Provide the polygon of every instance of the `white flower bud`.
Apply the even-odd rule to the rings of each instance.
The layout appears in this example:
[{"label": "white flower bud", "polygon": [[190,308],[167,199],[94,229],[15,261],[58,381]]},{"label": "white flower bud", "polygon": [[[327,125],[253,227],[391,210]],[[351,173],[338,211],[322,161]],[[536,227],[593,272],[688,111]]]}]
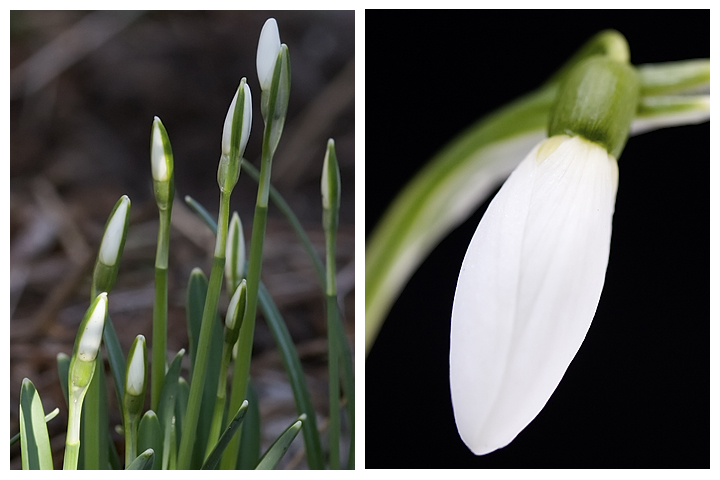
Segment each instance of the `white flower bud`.
[{"label": "white flower bud", "polygon": [[163,181],[167,181],[169,176],[168,161],[165,153],[162,130],[161,129],[161,120],[156,116],[153,122],[151,145],[151,159],[152,175],[155,181],[161,182]]},{"label": "white flower bud", "polygon": [[222,139],[222,151],[223,155],[230,155],[232,135],[232,129],[234,121],[234,115],[239,92],[242,92],[244,97],[242,113],[242,118],[241,133],[239,147],[239,154],[241,157],[245,150],[249,138],[252,121],[252,98],[249,86],[245,82],[241,82],[242,88],[238,88],[228,110],[224,124]]},{"label": "white flower bud", "polygon": [[242,319],[244,315],[246,287],[246,283],[244,279],[236,289],[230,301],[226,316],[226,326],[228,330],[234,330],[238,319]]},{"label": "white flower bud", "polygon": [[145,380],[146,359],[145,358],[145,337],[142,335],[138,335],[137,340],[134,345],[134,349],[131,353],[131,359],[127,374],[126,389],[127,393],[137,396],[142,394]]},{"label": "white flower bud", "polygon": [[226,247],[225,275],[230,289],[233,289],[243,276],[245,264],[245,244],[242,224],[238,213],[234,211],[229,226]]},{"label": "white flower bud", "polygon": [[108,266],[114,266],[117,261],[121,245],[125,232],[126,221],[129,210],[130,201],[128,197],[124,195],[121,199],[114,213],[108,223],[101,243],[99,254],[99,258],[102,263]]},{"label": "white flower bud", "polygon": [[274,18],[270,18],[265,23],[261,31],[257,51],[256,64],[259,82],[261,86],[262,90],[269,90],[271,85],[275,66],[281,47],[281,45],[277,23]]},{"label": "white flower bud", "polygon": [[104,292],[99,294],[93,310],[89,318],[86,323],[80,338],[77,354],[78,359],[85,362],[94,361],[99,351],[105,319],[107,312],[107,293]]}]

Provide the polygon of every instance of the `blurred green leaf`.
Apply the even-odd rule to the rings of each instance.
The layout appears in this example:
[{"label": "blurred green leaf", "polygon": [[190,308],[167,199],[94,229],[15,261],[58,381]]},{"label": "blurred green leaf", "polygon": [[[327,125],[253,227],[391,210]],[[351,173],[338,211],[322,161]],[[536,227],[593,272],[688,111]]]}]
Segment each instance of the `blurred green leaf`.
[{"label": "blurred green leaf", "polygon": [[[156,454],[156,458],[162,458],[162,452],[163,438],[162,429],[158,417],[154,411],[148,410],[141,419],[138,430],[138,449],[145,452],[149,449],[153,450]],[[160,461],[153,463],[153,469],[158,470],[161,468]]]},{"label": "blurred green leaf", "polygon": [[299,417],[299,419],[291,425],[280,435],[263,456],[256,468],[258,470],[269,470],[274,469],[281,459],[300,430],[305,419],[305,415],[304,414]]},{"label": "blurred green leaf", "polygon": [[225,449],[235,433],[241,425],[248,408],[248,403],[246,400],[241,406],[236,414],[226,429],[221,436],[210,454],[204,462],[202,469],[207,470],[211,470],[215,469]]},{"label": "blurred green leaf", "polygon": [[25,377],[22,384],[20,398],[20,435],[22,463],[23,470],[53,470],[52,455],[41,399],[33,383]]},{"label": "blurred green leaf", "polygon": [[154,451],[150,448],[141,453],[135,460],[134,459],[131,463],[127,468],[127,470],[132,470],[136,469],[141,470],[149,470],[153,469],[154,459],[155,458]]}]

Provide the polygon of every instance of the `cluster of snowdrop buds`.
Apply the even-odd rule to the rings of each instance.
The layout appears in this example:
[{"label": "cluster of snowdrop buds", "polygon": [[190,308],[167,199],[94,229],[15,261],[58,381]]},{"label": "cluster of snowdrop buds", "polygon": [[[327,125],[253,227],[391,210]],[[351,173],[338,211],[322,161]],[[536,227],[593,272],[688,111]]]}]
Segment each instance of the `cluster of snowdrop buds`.
[{"label": "cluster of snowdrop buds", "polygon": [[452,315],[450,359],[450,378],[453,407],[458,430],[464,442],[478,456],[506,446],[536,417],[554,391],[582,343],[593,319],[602,291],[609,254],[612,220],[618,181],[617,160],[627,140],[638,102],[639,84],[634,68],[625,61],[606,57],[591,57],[570,71],[561,86],[549,120],[549,138],[537,145],[512,173],[486,211],[470,243],[458,279]]}]

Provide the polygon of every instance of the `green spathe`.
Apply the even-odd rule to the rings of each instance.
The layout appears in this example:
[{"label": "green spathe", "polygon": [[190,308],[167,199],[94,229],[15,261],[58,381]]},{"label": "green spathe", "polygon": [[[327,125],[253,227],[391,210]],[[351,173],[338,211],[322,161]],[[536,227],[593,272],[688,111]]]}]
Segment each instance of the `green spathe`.
[{"label": "green spathe", "polygon": [[630,64],[617,61],[607,57],[593,57],[580,63],[571,70],[560,87],[559,93],[551,110],[548,131],[548,136],[565,134],[573,136],[578,135],[603,146],[614,158],[619,158],[629,135],[631,124],[636,112],[639,101],[640,86],[637,73]]}]

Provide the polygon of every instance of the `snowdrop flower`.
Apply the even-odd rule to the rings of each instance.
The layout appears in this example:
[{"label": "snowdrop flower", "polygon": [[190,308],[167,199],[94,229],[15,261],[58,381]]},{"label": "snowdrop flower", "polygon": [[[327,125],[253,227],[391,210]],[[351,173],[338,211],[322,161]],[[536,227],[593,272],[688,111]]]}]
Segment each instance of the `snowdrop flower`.
[{"label": "snowdrop flower", "polygon": [[95,360],[99,350],[104,326],[104,322],[107,312],[107,293],[101,292],[97,297],[86,314],[86,319],[81,325],[77,351],[77,359],[83,362],[91,362]]},{"label": "snowdrop flower", "polygon": [[269,90],[272,82],[273,74],[281,47],[278,26],[275,18],[270,18],[265,23],[261,31],[258,46],[256,60],[256,66],[260,85],[262,90]]},{"label": "snowdrop flower", "polygon": [[456,424],[463,441],[478,456],[508,445],[540,412],[556,388],[588,332],[600,298],[609,256],[612,218],[618,182],[618,158],[626,141],[639,96],[637,77],[630,64],[596,56],[570,71],[551,113],[548,138],[539,143],[516,168],[488,207],[469,245],[458,279],[452,314],[450,357],[450,384]]}]

